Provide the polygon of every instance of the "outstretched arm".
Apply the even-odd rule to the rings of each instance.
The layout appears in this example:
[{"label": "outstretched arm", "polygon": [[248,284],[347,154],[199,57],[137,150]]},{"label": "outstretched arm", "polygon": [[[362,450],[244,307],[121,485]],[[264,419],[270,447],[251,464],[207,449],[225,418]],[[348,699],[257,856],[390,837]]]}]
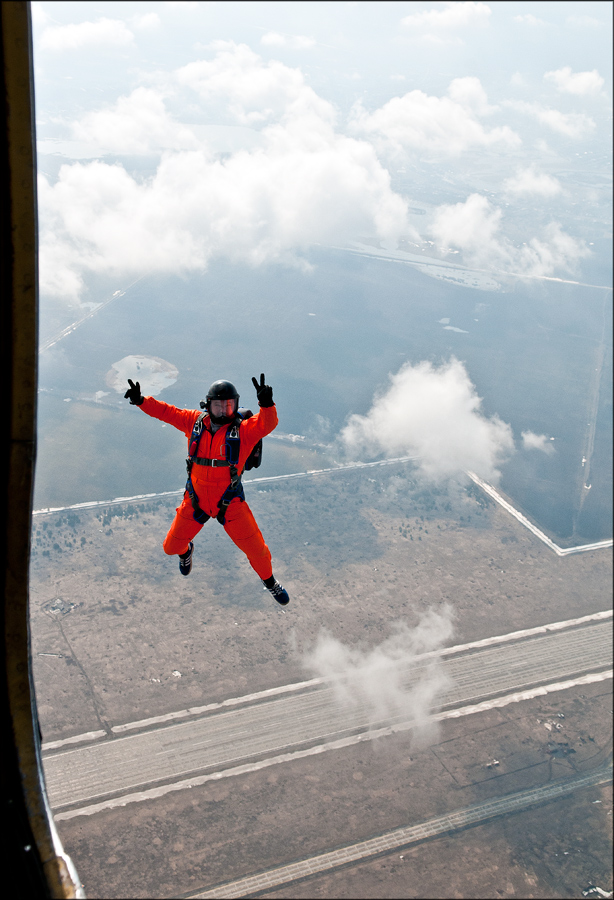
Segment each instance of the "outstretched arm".
[{"label": "outstretched arm", "polygon": [[144,397],[141,393],[139,382],[133,383],[131,379],[127,379],[130,387],[124,396],[129,399],[131,404],[139,406],[144,413],[171,425],[181,431],[189,437],[194,424],[199,415],[198,411],[178,408],[149,396]]}]

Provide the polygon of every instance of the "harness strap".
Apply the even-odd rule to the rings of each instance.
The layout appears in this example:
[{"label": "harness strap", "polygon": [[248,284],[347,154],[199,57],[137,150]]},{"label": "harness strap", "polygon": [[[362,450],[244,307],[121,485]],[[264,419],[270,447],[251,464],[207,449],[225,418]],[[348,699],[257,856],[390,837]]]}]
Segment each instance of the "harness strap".
[{"label": "harness strap", "polygon": [[200,466],[219,467],[229,467],[230,463],[226,460],[205,458],[203,457],[195,457],[191,459],[193,463]]},{"label": "harness strap", "polygon": [[243,503],[245,499],[241,476],[237,468],[240,450],[240,441],[239,428],[243,419],[241,415],[237,415],[227,430],[225,444],[226,460],[197,457],[197,453],[203,428],[203,421],[207,413],[202,413],[195,422],[190,440],[189,455],[186,459],[187,476],[186,489],[189,496],[194,510],[193,514],[196,521],[203,525],[211,517],[199,507],[198,499],[191,480],[191,468],[194,463],[201,466],[220,467],[229,467],[230,483],[218,503],[219,512],[216,517],[220,524],[225,525],[225,514],[232,500],[237,498]]},{"label": "harness strap", "polygon": [[193,508],[193,515],[195,520],[200,524],[204,524],[209,520],[210,516],[199,507],[198,498],[195,492],[190,475],[189,473],[186,483],[186,491],[190,498]]}]

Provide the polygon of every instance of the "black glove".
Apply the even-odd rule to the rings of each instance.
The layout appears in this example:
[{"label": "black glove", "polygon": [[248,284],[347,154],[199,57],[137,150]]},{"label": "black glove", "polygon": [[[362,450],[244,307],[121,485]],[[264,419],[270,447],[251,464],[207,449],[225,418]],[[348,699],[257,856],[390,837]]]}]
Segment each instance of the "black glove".
[{"label": "black glove", "polygon": [[262,373],[260,377],[260,385],[255,377],[252,377],[252,381],[256,391],[259,406],[265,408],[274,406],[272,387],[265,384],[265,375]]},{"label": "black glove", "polygon": [[144,402],[144,398],[141,393],[140,384],[137,380],[135,385],[130,378],[128,380],[130,387],[124,395],[125,399],[129,399],[131,404],[139,406]]}]

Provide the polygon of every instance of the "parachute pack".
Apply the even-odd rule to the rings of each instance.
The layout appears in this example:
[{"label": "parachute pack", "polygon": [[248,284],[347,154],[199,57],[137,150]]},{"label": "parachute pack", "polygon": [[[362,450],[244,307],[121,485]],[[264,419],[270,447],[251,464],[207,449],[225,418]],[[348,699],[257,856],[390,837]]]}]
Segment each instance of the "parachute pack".
[{"label": "parachute pack", "polygon": [[[211,517],[201,509],[191,479],[191,472],[193,464],[217,467],[228,467],[230,472],[230,484],[224,493],[218,504],[219,512],[216,518],[223,525],[225,521],[225,513],[231,501],[237,496],[243,503],[245,499],[241,476],[237,469],[240,450],[240,423],[253,415],[251,410],[240,407],[227,429],[225,445],[225,460],[211,459],[196,456],[203,430],[203,421],[208,413],[204,412],[199,415],[193,427],[189,445],[189,454],[186,460],[187,476],[186,489],[193,507],[195,520],[202,525]],[[246,461],[244,470],[248,471],[261,465],[262,459],[262,439],[260,439],[253,448]]]}]

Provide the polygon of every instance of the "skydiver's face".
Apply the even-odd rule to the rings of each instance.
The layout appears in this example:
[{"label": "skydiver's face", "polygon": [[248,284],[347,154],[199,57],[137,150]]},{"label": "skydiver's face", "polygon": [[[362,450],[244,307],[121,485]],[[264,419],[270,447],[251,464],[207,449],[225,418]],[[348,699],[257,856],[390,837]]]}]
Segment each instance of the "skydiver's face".
[{"label": "skydiver's face", "polygon": [[231,398],[232,399],[222,400],[214,399],[210,401],[210,411],[211,415],[217,418],[230,417],[235,413],[235,400]]}]

